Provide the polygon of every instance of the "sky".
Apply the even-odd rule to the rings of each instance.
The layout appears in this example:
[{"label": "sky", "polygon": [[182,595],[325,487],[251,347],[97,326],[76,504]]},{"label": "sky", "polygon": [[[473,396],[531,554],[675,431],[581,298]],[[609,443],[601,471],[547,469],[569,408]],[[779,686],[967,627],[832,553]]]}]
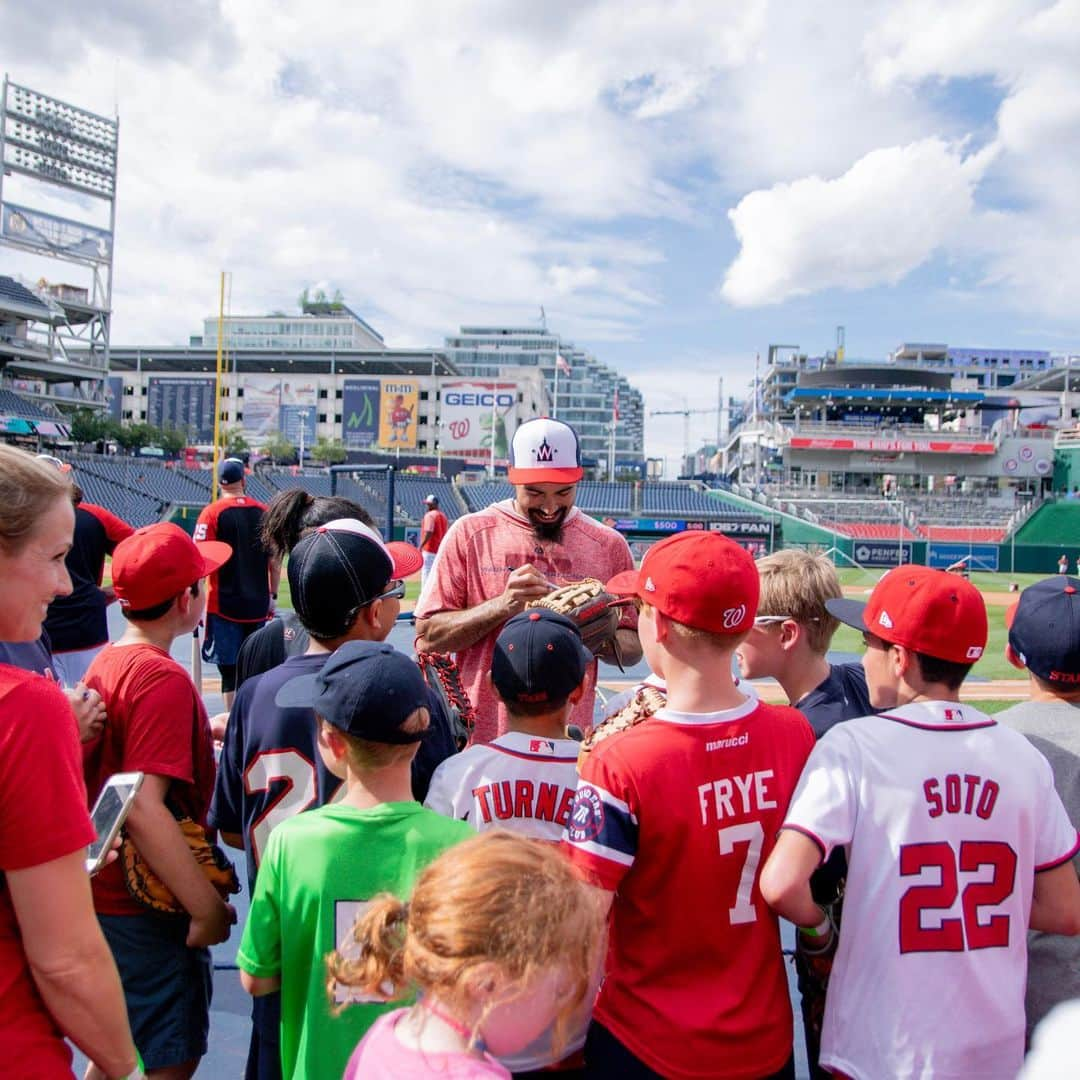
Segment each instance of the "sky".
[{"label": "sky", "polygon": [[[4,0],[0,67],[14,82],[121,120],[112,341],[117,344],[183,344],[217,310],[219,272],[231,273],[230,309],[235,315],[294,309],[304,287],[336,291],[394,346],[437,346],[462,324],[538,325],[542,305],[550,328],[622,373],[645,394],[646,410],[711,409],[719,390],[745,397],[756,361],[773,344],[796,345],[813,356],[833,347],[843,325],[848,358],[882,359],[902,341],[1080,351],[1080,0],[833,0],[828,5],[739,0],[544,0],[360,0],[192,0],[181,6],[131,0],[53,0],[46,18],[37,2]],[[682,417],[646,417],[646,452],[673,462],[685,442]],[[94,199],[42,198],[29,204],[94,223]],[[0,248],[0,271],[40,276],[35,261]],[[691,444],[715,437],[715,413],[690,417]],[[13,176],[4,198],[31,197]]]}]

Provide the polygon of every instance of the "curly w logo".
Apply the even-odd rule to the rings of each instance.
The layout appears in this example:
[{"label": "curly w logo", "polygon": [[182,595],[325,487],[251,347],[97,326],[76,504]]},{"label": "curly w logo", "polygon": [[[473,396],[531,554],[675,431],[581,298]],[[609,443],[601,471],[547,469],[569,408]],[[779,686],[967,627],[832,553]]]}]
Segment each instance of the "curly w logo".
[{"label": "curly w logo", "polygon": [[745,603],[733,608],[725,609],[723,613],[723,626],[725,630],[732,630],[740,626],[745,618],[747,609]]}]

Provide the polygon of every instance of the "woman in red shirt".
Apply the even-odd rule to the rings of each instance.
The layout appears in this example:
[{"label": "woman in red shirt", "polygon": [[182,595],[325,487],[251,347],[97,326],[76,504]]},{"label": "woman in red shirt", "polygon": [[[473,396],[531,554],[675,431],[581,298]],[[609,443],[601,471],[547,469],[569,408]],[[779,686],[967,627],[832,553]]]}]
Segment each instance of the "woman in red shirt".
[{"label": "woman in red shirt", "polygon": [[[71,1053],[64,1040],[65,1035],[111,1077],[140,1076],[118,973],[94,913],[84,856],[95,834],[88,815],[78,735],[70,705],[56,684],[35,673],[0,664],[0,1014],[0,1037],[6,1074],[44,1080],[71,1076]],[[5,587],[0,612],[0,641],[27,642],[38,639],[49,602],[72,591],[64,560],[72,541],[74,514],[68,478],[18,449],[0,444],[0,577]]]}]

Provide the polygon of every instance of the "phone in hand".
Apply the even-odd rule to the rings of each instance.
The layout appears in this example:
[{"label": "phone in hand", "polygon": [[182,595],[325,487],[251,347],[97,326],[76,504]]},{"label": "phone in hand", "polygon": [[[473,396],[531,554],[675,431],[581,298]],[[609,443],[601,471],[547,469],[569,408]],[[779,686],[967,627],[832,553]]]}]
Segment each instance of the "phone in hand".
[{"label": "phone in hand", "polygon": [[143,772],[126,772],[112,775],[101,790],[92,811],[92,821],[97,838],[89,845],[85,864],[88,873],[92,875],[98,872],[104,865],[143,781]]}]

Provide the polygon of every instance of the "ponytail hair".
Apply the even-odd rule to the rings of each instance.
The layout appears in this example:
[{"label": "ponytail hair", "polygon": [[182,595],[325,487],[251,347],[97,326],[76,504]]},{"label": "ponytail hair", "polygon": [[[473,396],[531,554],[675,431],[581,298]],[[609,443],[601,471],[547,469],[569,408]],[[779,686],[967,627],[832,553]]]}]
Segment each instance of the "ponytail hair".
[{"label": "ponytail hair", "polygon": [[271,501],[262,520],[260,537],[264,547],[275,559],[289,554],[308,530],[341,518],[356,519],[375,529],[374,521],[368,511],[358,503],[341,496],[313,496],[301,488],[293,488],[278,493]]},{"label": "ponytail hair", "polygon": [[337,989],[347,987],[353,992],[347,996],[375,996],[384,1000],[396,1000],[409,994],[404,974],[404,948],[407,930],[408,904],[388,893],[378,895],[357,918],[347,940],[327,959],[328,975],[327,990],[333,1003]]},{"label": "ponytail hair", "polygon": [[[406,998],[416,991],[434,995],[452,1009],[468,1016],[474,1004],[469,995],[473,972],[482,964],[495,964],[509,981],[525,989],[540,974],[557,968],[565,974],[568,989],[555,1024],[555,1046],[564,1043],[567,1026],[586,996],[595,972],[605,918],[597,893],[579,879],[559,846],[501,830],[489,830],[449,848],[421,872],[408,903],[382,893],[358,919],[344,947],[328,957],[328,987],[331,997],[345,987],[389,1001]],[[475,1040],[487,1010],[476,1024]]]}]

